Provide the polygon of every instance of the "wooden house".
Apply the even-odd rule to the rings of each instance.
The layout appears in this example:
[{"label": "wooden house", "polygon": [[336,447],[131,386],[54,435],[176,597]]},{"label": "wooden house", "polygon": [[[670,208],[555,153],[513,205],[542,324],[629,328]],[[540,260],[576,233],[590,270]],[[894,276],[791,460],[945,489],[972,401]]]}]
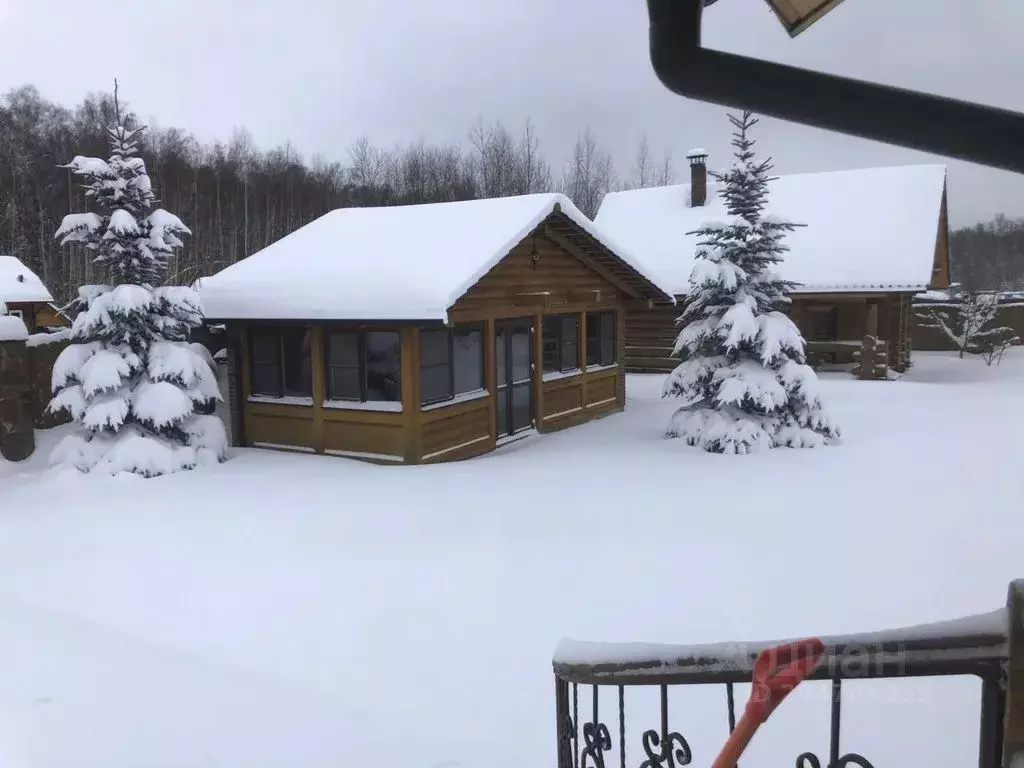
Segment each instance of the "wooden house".
[{"label": "wooden house", "polygon": [[497,199],[382,208],[352,208],[333,211],[244,260],[201,282],[200,294],[207,322],[225,325],[229,360],[229,395],[233,444],[361,458],[384,463],[421,463],[462,459],[481,454],[534,431],[558,430],[624,409],[623,306],[628,301],[671,301],[670,295],[560,194],[541,194]]},{"label": "wooden house", "polygon": [[12,256],[0,255],[0,300],[6,304],[8,314],[16,315],[22,318],[29,333],[36,333],[48,327],[66,326],[70,324],[68,319],[54,304],[52,295],[39,277],[29,269],[17,258]]},{"label": "wooden house", "polygon": [[[769,213],[802,226],[785,237],[789,249],[778,269],[781,276],[798,284],[787,310],[807,341],[808,359],[814,363],[851,364],[866,335],[887,342],[888,366],[902,372],[909,365],[912,318],[911,301],[916,293],[949,286],[949,256],[945,166],[920,165],[779,176],[770,183]],[[632,372],[672,371],[678,361],[670,357],[678,329],[675,324],[686,296],[698,238],[690,233],[708,222],[729,219],[715,183],[707,182],[706,153],[698,149],[688,154],[692,183],[607,194],[595,219],[599,229],[624,246],[670,289],[680,306],[631,303],[626,305],[626,369]]]}]

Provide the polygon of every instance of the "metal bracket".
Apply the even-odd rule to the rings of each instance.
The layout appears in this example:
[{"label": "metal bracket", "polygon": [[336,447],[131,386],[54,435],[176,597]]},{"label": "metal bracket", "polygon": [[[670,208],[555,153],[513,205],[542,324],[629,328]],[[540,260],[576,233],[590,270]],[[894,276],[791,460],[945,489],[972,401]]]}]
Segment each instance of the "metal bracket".
[{"label": "metal bracket", "polygon": [[676,94],[736,109],[745,109],[763,115],[1016,172],[1024,172],[1024,115],[1006,110],[875,83],[816,72],[701,47],[701,19],[706,0],[647,0],[650,28],[650,58],[659,81]]}]

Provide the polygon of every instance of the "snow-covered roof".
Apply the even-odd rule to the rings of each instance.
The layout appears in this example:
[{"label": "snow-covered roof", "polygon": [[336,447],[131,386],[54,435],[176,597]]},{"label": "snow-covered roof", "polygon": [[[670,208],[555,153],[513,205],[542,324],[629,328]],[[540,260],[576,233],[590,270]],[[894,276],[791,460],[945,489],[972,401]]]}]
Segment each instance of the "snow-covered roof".
[{"label": "snow-covered roof", "polygon": [[550,215],[558,210],[613,254],[648,287],[652,298],[671,295],[640,263],[607,237],[562,194],[536,194],[513,197],[407,206],[339,209],[328,213],[251,256],[210,277],[204,277],[199,290],[205,316],[216,319],[363,319],[368,320],[447,319],[447,309]]},{"label": "snow-covered roof", "polygon": [[53,302],[53,298],[40,278],[23,264],[19,259],[13,256],[0,255],[0,300],[10,303],[29,302]]},{"label": "snow-covered roof", "polygon": [[[931,284],[946,172],[944,165],[917,165],[788,175],[778,177],[770,185],[768,213],[803,226],[785,237],[790,249],[779,269],[784,278],[802,284],[795,292],[910,291],[924,290]],[[614,192],[605,197],[595,220],[598,226],[641,258],[676,295],[686,294],[698,237],[685,234],[710,221],[727,221],[729,217],[718,194],[719,184],[709,179],[707,205],[689,208],[690,184]]]}]

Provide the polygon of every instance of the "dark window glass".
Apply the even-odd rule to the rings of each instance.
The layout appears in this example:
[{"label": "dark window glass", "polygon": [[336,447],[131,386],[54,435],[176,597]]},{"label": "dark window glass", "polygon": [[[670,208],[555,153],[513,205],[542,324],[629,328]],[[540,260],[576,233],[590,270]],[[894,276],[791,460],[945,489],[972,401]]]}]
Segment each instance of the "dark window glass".
[{"label": "dark window glass", "polygon": [[511,389],[507,387],[505,388],[499,388],[497,400],[497,414],[498,434],[499,436],[511,434],[512,429],[509,423],[509,414],[508,409]]},{"label": "dark window glass", "polygon": [[255,395],[281,397],[283,393],[281,375],[281,357],[280,334],[278,329],[262,328],[252,328],[250,332],[250,382],[251,394]]},{"label": "dark window glass", "polygon": [[327,373],[327,398],[333,400],[348,400],[357,401],[361,400],[359,337],[357,332],[328,332],[327,337],[326,361]]},{"label": "dark window glass", "polygon": [[578,369],[580,364],[579,357],[579,318],[573,314],[546,318],[543,323],[542,338],[542,363],[544,372],[566,372]]},{"label": "dark window glass", "polygon": [[615,361],[615,314],[611,312],[587,313],[587,365],[612,365]]},{"label": "dark window glass", "polygon": [[503,331],[498,331],[496,338],[495,354],[496,356],[496,376],[498,387],[507,383],[506,362],[506,333]]},{"label": "dark window glass", "polygon": [[456,327],[452,333],[453,366],[454,372],[454,394],[462,394],[482,389],[484,385],[483,356],[483,332],[479,327]]},{"label": "dark window glass", "polygon": [[287,396],[312,397],[312,378],[310,348],[311,332],[309,328],[285,327],[281,329],[284,376],[284,391]]},{"label": "dark window glass", "polygon": [[531,339],[528,327],[518,326],[511,331],[510,348],[512,383],[518,383],[531,380]]},{"label": "dark window glass", "polygon": [[442,328],[428,330],[422,329],[420,333],[420,360],[421,404],[429,404],[443,401],[452,398],[452,370],[449,352],[449,330]]},{"label": "dark window glass", "polygon": [[561,316],[559,361],[561,372],[570,371],[579,368],[579,321],[577,316]]},{"label": "dark window glass", "polygon": [[401,346],[399,333],[390,331],[370,331],[365,333],[364,341],[365,359],[365,401],[378,401],[401,402]]},{"label": "dark window glass", "polygon": [[610,313],[604,316],[602,323],[601,350],[601,365],[613,365],[616,361],[616,314]]},{"label": "dark window glass", "polygon": [[531,393],[529,385],[520,385],[512,388],[512,428],[514,432],[525,428],[531,425]]},{"label": "dark window glass", "polygon": [[544,373],[560,371],[558,352],[559,348],[559,331],[560,327],[559,318],[555,317],[547,317],[543,319],[542,340],[542,367]]}]

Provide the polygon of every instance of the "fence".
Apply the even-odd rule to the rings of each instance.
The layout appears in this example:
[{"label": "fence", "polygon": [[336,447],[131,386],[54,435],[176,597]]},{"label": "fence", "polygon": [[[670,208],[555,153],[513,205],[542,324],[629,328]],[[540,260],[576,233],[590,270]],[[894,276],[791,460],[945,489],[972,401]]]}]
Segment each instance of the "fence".
[{"label": "fence", "polygon": [[[554,657],[557,746],[557,768],[605,768],[609,760],[620,768],[674,768],[689,764],[695,755],[684,734],[670,726],[693,719],[694,712],[669,711],[669,688],[681,686],[722,686],[721,717],[730,734],[736,725],[735,685],[751,682],[755,657],[773,643],[724,643],[700,646],[623,645],[562,641]],[[842,692],[844,680],[952,676],[974,676],[980,678],[978,768],[1001,768],[1024,756],[1024,580],[1010,584],[1007,607],[989,613],[948,622],[883,632],[824,638],[826,652],[808,679],[829,682],[829,753],[825,764],[813,752],[803,752],[796,760],[797,768],[842,768],[852,765],[871,768],[869,758],[841,747]],[[627,688],[632,702],[638,692],[658,693],[652,706],[637,708],[653,721],[637,735],[626,712]],[[642,761],[626,757],[639,746],[643,751]],[[699,764],[710,764],[715,754],[700,755]],[[818,739],[808,732],[809,743]]]},{"label": "fence", "polygon": [[46,409],[52,395],[51,384],[53,366],[58,356],[68,344],[66,331],[48,334],[35,334],[29,337],[27,345],[26,363],[33,421],[37,429],[48,429],[68,422],[70,418],[66,411],[61,411],[56,414],[49,413]]},{"label": "fence", "polygon": [[[949,310],[955,309],[959,304],[952,301],[934,301],[918,299],[913,306],[912,346],[914,350],[929,351],[955,351],[955,346],[941,330],[924,325],[917,313],[928,309]],[[1020,338],[1024,340],[1024,302],[1018,299],[1001,303],[993,326],[1010,326]]]}]

